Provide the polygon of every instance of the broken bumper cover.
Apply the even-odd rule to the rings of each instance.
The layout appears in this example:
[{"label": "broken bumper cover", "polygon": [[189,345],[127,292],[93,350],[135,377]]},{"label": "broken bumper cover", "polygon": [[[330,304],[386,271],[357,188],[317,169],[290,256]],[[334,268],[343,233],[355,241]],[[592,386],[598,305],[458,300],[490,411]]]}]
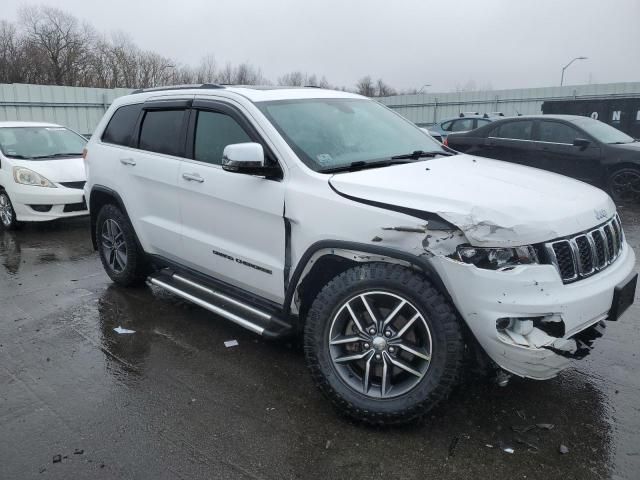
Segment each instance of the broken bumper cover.
[{"label": "broken bumper cover", "polygon": [[[582,332],[587,337],[593,333],[597,336],[601,334],[599,323],[607,318],[612,305],[615,288],[625,282],[633,273],[636,259],[633,250],[625,243],[620,255],[608,268],[590,277],[571,284],[563,284],[557,271],[553,265],[523,265],[508,271],[485,270],[444,257],[434,257],[434,264],[461,315],[478,341],[490,357],[503,369],[519,376],[540,380],[552,378],[569,365],[571,358],[581,358],[585,352],[584,347],[591,347],[591,341],[583,342],[578,334]],[[548,319],[562,324],[563,335],[557,337],[537,328],[524,335],[508,335],[496,327],[497,319]]]}]

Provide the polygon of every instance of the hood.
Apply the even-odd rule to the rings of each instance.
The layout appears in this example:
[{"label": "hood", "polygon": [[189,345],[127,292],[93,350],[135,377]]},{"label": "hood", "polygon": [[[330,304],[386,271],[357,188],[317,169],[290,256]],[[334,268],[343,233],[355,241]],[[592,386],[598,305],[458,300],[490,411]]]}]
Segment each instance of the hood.
[{"label": "hood", "polygon": [[15,166],[25,167],[43,176],[54,183],[66,182],[85,181],[86,177],[83,158],[80,157],[76,158],[69,158],[50,160],[20,160],[12,159],[11,163]]},{"label": "hood", "polygon": [[329,181],[332,187],[339,193],[364,202],[389,205],[395,211],[398,207],[436,214],[462,230],[471,244],[479,246],[514,246],[544,242],[583,231],[602,223],[615,214],[615,206],[607,194],[601,190],[576,180],[550,172],[500,161],[466,155],[457,155],[432,160],[334,175]]}]

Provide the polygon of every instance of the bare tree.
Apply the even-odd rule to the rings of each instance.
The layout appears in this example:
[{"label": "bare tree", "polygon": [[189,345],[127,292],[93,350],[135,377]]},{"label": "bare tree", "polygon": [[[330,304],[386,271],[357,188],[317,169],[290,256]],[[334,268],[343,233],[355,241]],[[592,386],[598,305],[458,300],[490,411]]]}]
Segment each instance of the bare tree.
[{"label": "bare tree", "polygon": [[395,95],[397,91],[387,84],[386,84],[381,78],[377,80],[376,85],[376,96],[380,97],[387,96]]},{"label": "bare tree", "polygon": [[[126,33],[118,32],[108,36],[96,33],[90,25],[82,22],[72,15],[56,8],[47,6],[25,6],[19,10],[19,20],[17,24],[0,19],[0,82],[46,84],[116,88],[140,88],[179,83],[206,83],[210,82],[251,85],[271,83],[262,74],[260,68],[248,62],[237,64],[227,63],[220,68],[213,54],[208,54],[195,66],[185,65],[152,51],[141,50]],[[325,76],[294,71],[277,78],[278,85],[303,86],[316,86],[324,88],[335,88],[348,91],[346,87],[332,87]],[[357,91],[368,96],[390,95],[396,92],[380,78],[375,84],[369,75],[358,81]]]},{"label": "bare tree", "polygon": [[358,94],[363,95],[369,97],[374,97],[376,93],[376,89],[374,85],[373,81],[371,77],[367,75],[359,80],[356,85],[356,90]]},{"label": "bare tree", "polygon": [[19,12],[19,17],[26,34],[26,40],[31,48],[35,50],[40,50],[46,59],[46,72],[49,81],[57,85],[73,85],[77,83],[77,75],[86,54],[89,37],[87,30],[81,26],[76,18],[56,8],[45,6],[31,7],[22,7]]}]

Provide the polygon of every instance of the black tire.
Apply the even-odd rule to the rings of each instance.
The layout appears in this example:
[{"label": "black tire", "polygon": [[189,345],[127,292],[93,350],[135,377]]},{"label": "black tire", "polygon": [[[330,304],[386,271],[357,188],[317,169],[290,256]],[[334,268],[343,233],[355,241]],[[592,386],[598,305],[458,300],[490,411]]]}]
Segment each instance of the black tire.
[{"label": "black tire", "polygon": [[[100,258],[104,268],[109,277],[116,283],[123,286],[138,286],[143,284],[150,270],[143,251],[139,248],[134,230],[128,219],[116,205],[108,204],[102,207],[97,216],[96,227],[94,232]],[[109,228],[113,232],[112,249],[107,239]]]},{"label": "black tire", "polygon": [[[372,263],[351,268],[334,278],[323,288],[314,301],[307,316],[304,332],[304,347],[307,364],[318,387],[340,413],[358,421],[373,425],[396,425],[410,422],[418,419],[447,397],[457,383],[462,368],[464,345],[461,329],[453,308],[440,292],[435,289],[427,278],[407,268],[397,265],[381,263]],[[420,314],[426,322],[431,347],[430,360],[421,378],[411,380],[417,383],[407,391],[384,399],[384,387],[380,376],[379,388],[374,384],[370,387],[379,398],[374,398],[367,388],[370,382],[364,383],[362,391],[341,372],[343,364],[334,361],[329,343],[334,326],[345,307],[363,295],[370,295],[387,295],[406,300],[408,305]],[[396,360],[400,359],[400,349],[396,348],[395,354],[380,352],[384,363],[394,355]],[[379,310],[373,314],[379,318],[390,315]],[[402,375],[411,375],[392,366],[391,371],[397,370]],[[371,349],[371,357],[377,357],[377,350]],[[369,343],[364,343],[361,348],[364,352]],[[383,327],[376,335],[383,336]],[[374,338],[372,345],[380,338]],[[360,381],[356,373],[355,380]]]},{"label": "black tire", "polygon": [[10,199],[6,191],[0,189],[0,226],[6,230],[14,230],[19,229],[22,225],[22,223],[18,221]]},{"label": "black tire", "polygon": [[609,172],[607,179],[607,189],[613,200],[620,203],[640,203],[640,169],[633,167],[622,167]]}]

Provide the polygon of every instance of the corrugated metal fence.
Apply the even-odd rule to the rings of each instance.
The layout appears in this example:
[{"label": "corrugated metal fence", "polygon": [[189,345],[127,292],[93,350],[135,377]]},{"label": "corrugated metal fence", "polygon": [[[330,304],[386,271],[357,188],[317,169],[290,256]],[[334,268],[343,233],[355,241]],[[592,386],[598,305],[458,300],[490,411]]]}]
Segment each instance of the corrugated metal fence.
[{"label": "corrugated metal fence", "polygon": [[107,108],[115,98],[127,94],[132,90],[126,89],[108,89],[20,84],[0,84],[0,121],[9,120],[39,121],[57,123],[68,127],[82,134],[91,134]]},{"label": "corrugated metal fence", "polygon": [[460,112],[478,112],[482,114],[493,112],[502,112],[508,116],[520,114],[542,114],[541,106],[544,101],[554,100],[627,97],[640,97],[640,82],[600,84],[541,88],[447,93],[429,93],[413,95],[400,95],[376,99],[420,126],[427,126],[444,119],[458,116]]},{"label": "corrugated metal fence", "polygon": [[[445,118],[455,117],[461,112],[470,111],[484,113],[501,111],[506,115],[529,114],[540,114],[542,103],[547,100],[627,97],[640,96],[640,82],[597,84],[590,85],[452,93],[429,93],[413,95],[401,95],[376,99],[419,125],[430,125]],[[84,134],[91,134],[105,111],[115,98],[129,93],[130,89],[110,89],[14,84],[0,84],[0,120],[17,120],[46,121],[62,124]]]}]

